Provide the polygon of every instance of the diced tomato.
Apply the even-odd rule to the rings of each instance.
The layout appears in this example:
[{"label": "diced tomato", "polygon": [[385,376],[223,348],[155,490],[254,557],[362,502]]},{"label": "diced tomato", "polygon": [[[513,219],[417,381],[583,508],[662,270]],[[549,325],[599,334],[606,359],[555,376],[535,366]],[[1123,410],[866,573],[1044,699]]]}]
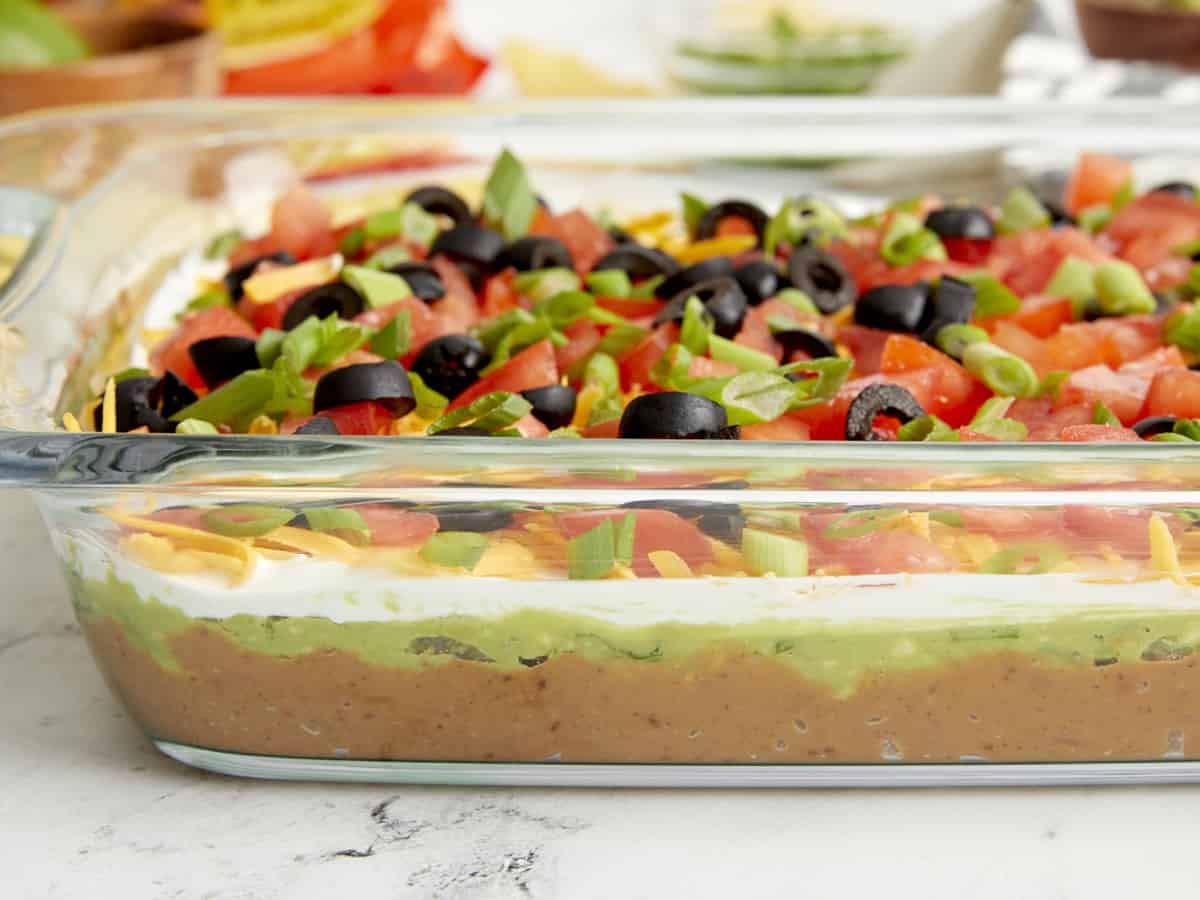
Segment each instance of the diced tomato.
[{"label": "diced tomato", "polygon": [[965,238],[943,238],[942,242],[946,250],[948,258],[955,262],[977,266],[986,261],[992,249],[993,239]]},{"label": "diced tomato", "polygon": [[665,301],[650,299],[630,297],[601,297],[596,297],[596,305],[601,308],[607,310],[631,320],[641,319],[655,316],[665,305]]},{"label": "diced tomato", "polygon": [[194,389],[204,390],[206,386],[192,362],[188,350],[192,344],[204,339],[227,336],[253,338],[257,336],[253,328],[235,312],[227,307],[216,306],[188,315],[172,335],[155,348],[150,357],[151,368],[156,372],[172,371]]},{"label": "diced tomato", "polygon": [[332,226],[332,216],[328,207],[303,184],[296,184],[280,195],[273,205],[271,215],[271,236],[276,245],[300,260],[331,254],[336,248]]},{"label": "diced tomato", "polygon": [[460,408],[489,393],[500,391],[517,392],[556,383],[560,380],[553,347],[549,340],[543,340],[524,349],[499,368],[477,382],[451,401],[447,410]]},{"label": "diced tomato", "polygon": [[934,405],[938,374],[932,367],[913,371],[894,374],[877,374],[851,380],[843,385],[833,400],[822,405],[804,408],[787,414],[787,418],[794,418],[809,425],[814,440],[842,440],[845,436],[846,415],[851,403],[865,387],[871,384],[882,383],[896,384],[907,389],[926,410]]},{"label": "diced tomato", "polygon": [[1079,404],[1055,409],[1053,401],[1048,398],[1017,399],[1009,409],[1008,417],[1026,425],[1028,429],[1027,441],[1057,441],[1063,428],[1075,425],[1091,424],[1094,413],[1094,406],[1086,404]]},{"label": "diced tomato", "polygon": [[541,421],[534,417],[531,413],[516,422],[513,426],[520,432],[522,437],[529,438],[543,438],[549,435],[549,429]]},{"label": "diced tomato", "polygon": [[1105,227],[1102,234],[1115,246],[1117,254],[1143,271],[1173,257],[1173,249],[1179,245],[1200,238],[1200,205],[1193,201],[1169,192],[1157,191],[1139,197],[1121,209]]},{"label": "diced tomato", "polygon": [[1180,350],[1177,346],[1173,346],[1161,347],[1142,357],[1122,365],[1119,370],[1123,374],[1137,375],[1150,381],[1158,372],[1173,369],[1186,369],[1187,365]]},{"label": "diced tomato", "polygon": [[173,507],[156,510],[145,517],[156,521],[201,530],[211,530],[205,521],[208,510],[202,508],[188,507]]},{"label": "diced tomato", "polygon": [[342,435],[375,435],[390,424],[393,418],[385,406],[375,401],[362,401],[325,410],[320,414],[332,420]]},{"label": "diced tomato", "polygon": [[965,424],[972,416],[974,411],[990,394],[955,360],[933,347],[915,338],[894,333],[886,340],[881,358],[879,372],[887,374],[932,369],[937,375],[934,393],[925,411],[947,420],[953,426]]},{"label": "diced tomato", "polygon": [[889,332],[852,324],[840,326],[837,333],[837,341],[847,347],[854,359],[854,371],[861,375],[869,375],[879,372],[885,344],[892,333]]},{"label": "diced tomato", "polygon": [[562,513],[557,517],[560,527],[567,538],[574,538],[590,530],[606,520],[613,520],[615,526],[631,511],[636,517],[632,568],[640,577],[654,577],[658,573],[646,555],[651,551],[667,550],[676,552],[693,570],[712,560],[712,550],[708,540],[696,525],[669,511],[656,509],[619,509]]},{"label": "diced tomato", "polygon": [[1076,214],[1090,206],[1110,203],[1116,195],[1132,179],[1132,165],[1124,159],[1093,153],[1082,153],[1068,180],[1064,195],[1064,205],[1070,213]]},{"label": "diced tomato", "polygon": [[589,319],[581,319],[562,329],[569,343],[555,348],[555,355],[558,367],[561,372],[566,372],[572,365],[590,355],[601,341],[602,335],[600,327]]},{"label": "diced tomato", "polygon": [[512,286],[515,270],[510,267],[499,273],[488,278],[484,287],[484,297],[480,312],[481,317],[485,319],[497,316],[520,305],[520,298]]},{"label": "diced tomato", "polygon": [[1062,518],[1060,510],[1025,509],[998,507],[966,507],[959,510],[963,528],[970,532],[981,532],[1000,538],[1018,540],[1033,540],[1057,534],[1062,530]]},{"label": "diced tomato", "polygon": [[1060,433],[1059,439],[1065,442],[1115,442],[1138,441],[1142,439],[1132,429],[1109,425],[1097,424],[1085,424],[1064,427]]},{"label": "diced tomato", "polygon": [[411,511],[382,504],[365,504],[352,507],[359,513],[372,533],[372,544],[383,546],[410,546],[422,544],[438,530],[438,519],[431,513]]},{"label": "diced tomato", "polygon": [[611,236],[581,209],[574,209],[558,215],[543,215],[536,218],[530,229],[530,234],[541,234],[557,238],[563,242],[570,252],[576,268],[579,272],[589,272],[598,260],[612,250],[613,244]]},{"label": "diced tomato", "polygon": [[304,291],[294,291],[286,294],[269,303],[256,303],[249,296],[244,296],[238,303],[236,308],[238,313],[251,324],[256,331],[260,332],[268,328],[281,329],[283,318],[291,304],[301,295]]},{"label": "diced tomato", "polygon": [[716,231],[716,237],[756,235],[756,231],[752,223],[738,216],[728,216],[717,222]]},{"label": "diced tomato", "polygon": [[1056,368],[1064,368],[1058,360],[1048,359],[1045,351],[1044,342],[1007,319],[996,321],[992,327],[991,340],[998,346],[1024,359],[1031,364],[1040,375]]},{"label": "diced tomato", "polygon": [[689,364],[688,371],[689,376],[696,378],[723,377],[737,374],[739,370],[735,364],[702,356],[694,356]]},{"label": "diced tomato", "polygon": [[430,308],[434,315],[436,322],[435,336],[450,334],[462,334],[479,321],[480,313],[475,293],[468,278],[459,267],[449,260],[440,256],[432,259],[431,264],[443,282],[446,292],[444,296],[430,304]]},{"label": "diced tomato", "polygon": [[954,568],[954,562],[933,542],[905,528],[880,526],[866,535],[849,538],[831,538],[824,536],[823,527],[839,518],[835,516],[811,516],[811,523],[816,529],[811,545],[813,569],[828,566],[844,566],[852,574],[932,573],[949,571]]},{"label": "diced tomato", "polygon": [[1142,412],[1142,416],[1171,415],[1183,418],[1200,418],[1200,372],[1183,369],[1168,368],[1155,375],[1151,383]]},{"label": "diced tomato", "polygon": [[638,384],[644,388],[653,387],[653,382],[650,374],[653,367],[671,345],[677,341],[679,336],[679,326],[673,323],[664,323],[644,338],[628,352],[619,359],[622,389],[628,391]]},{"label": "diced tomato", "polygon": [[1009,318],[1013,323],[1038,338],[1047,338],[1054,334],[1062,325],[1072,322],[1074,318],[1073,307],[1070,299],[1047,296],[1033,295],[1023,300],[1019,309]]},{"label": "diced tomato", "polygon": [[1102,402],[1126,425],[1137,422],[1150,384],[1147,380],[1135,374],[1119,373],[1102,364],[1075,371],[1060,387],[1055,408],[1081,404],[1094,406],[1098,402]]},{"label": "diced tomato", "polygon": [[1120,554],[1145,557],[1149,555],[1149,543],[1148,528],[1152,512],[1148,510],[1125,508],[1069,505],[1064,508],[1064,524],[1079,545],[1079,549],[1089,552],[1097,552],[1102,545],[1107,545]]},{"label": "diced tomato", "polygon": [[811,439],[811,430],[807,423],[789,416],[784,416],[775,420],[763,423],[741,426],[740,436],[742,440],[807,441]]},{"label": "diced tomato", "polygon": [[619,437],[619,432],[620,416],[597,424],[584,427],[581,431],[583,438],[593,438],[614,439]]},{"label": "diced tomato", "polygon": [[402,312],[407,311],[409,315],[410,331],[410,350],[403,360],[407,366],[425,344],[440,334],[438,322],[430,308],[425,302],[414,296],[410,296],[385,306],[367,310],[355,317],[354,322],[375,329],[380,329]]},{"label": "diced tomato", "polygon": [[734,338],[735,343],[769,355],[777,361],[782,360],[783,353],[782,348],[774,338],[768,325],[766,316],[761,311],[761,306],[749,310],[743,320],[742,327]]},{"label": "diced tomato", "polygon": [[968,427],[963,427],[958,430],[959,442],[997,442],[1001,440],[994,436],[974,430]]},{"label": "diced tomato", "polygon": [[1077,228],[1066,227],[1055,229],[1041,229],[998,237],[995,241],[992,254],[988,262],[989,269],[1019,296],[1024,297],[1042,292],[1063,260],[1072,255],[1088,262],[1103,262],[1111,257],[1088,235]]},{"label": "diced tomato", "polygon": [[233,249],[228,258],[227,262],[231,268],[239,266],[252,260],[278,252],[281,248],[277,246],[272,236],[268,234],[259,238],[244,240]]}]

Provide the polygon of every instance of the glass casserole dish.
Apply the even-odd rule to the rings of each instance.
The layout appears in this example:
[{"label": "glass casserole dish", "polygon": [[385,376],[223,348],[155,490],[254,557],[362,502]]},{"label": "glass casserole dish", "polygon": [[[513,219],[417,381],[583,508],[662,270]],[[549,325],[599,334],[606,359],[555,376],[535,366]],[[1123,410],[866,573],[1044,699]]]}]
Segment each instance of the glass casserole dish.
[{"label": "glass casserole dish", "polygon": [[[1188,737],[1196,711],[1200,543],[1192,538],[1199,458],[1187,443],[1101,444],[628,441],[68,433],[52,426],[104,388],[95,376],[122,368],[156,298],[171,291],[212,235],[234,226],[262,231],[275,193],[299,172],[328,197],[348,199],[445,179],[479,180],[501,147],[513,148],[554,204],[655,209],[676,204],[676,190],[777,203],[781,197],[815,193],[864,212],[892,197],[930,191],[996,201],[1014,184],[1059,182],[1081,150],[1129,156],[1142,182],[1198,171],[1196,112],[1142,103],[1047,107],[964,101],[877,103],[762,100],[543,106],[488,110],[394,103],[169,105],[16,120],[0,129],[0,230],[29,241],[0,297],[0,479],[35,490],[99,668],[156,745],[174,758],[212,770],[268,777],[495,783],[733,785],[1009,783],[1195,778]],[[316,510],[435,512],[443,531],[484,534],[471,562],[301,530],[286,518],[264,536],[205,527],[233,504],[311,515]],[[582,531],[568,521],[606,527],[626,561],[593,577],[572,563]],[[409,168],[375,165],[401,153]]]}]

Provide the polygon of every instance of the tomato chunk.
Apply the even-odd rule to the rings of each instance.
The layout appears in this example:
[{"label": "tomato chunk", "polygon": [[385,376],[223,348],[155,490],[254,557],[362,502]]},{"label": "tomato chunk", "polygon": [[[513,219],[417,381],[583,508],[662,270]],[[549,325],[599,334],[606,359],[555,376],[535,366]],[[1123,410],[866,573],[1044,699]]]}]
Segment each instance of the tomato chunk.
[{"label": "tomato chunk", "polygon": [[614,520],[614,526],[632,511],[636,518],[632,567],[640,577],[654,577],[658,573],[646,554],[654,551],[667,550],[676,552],[693,570],[712,560],[712,549],[708,539],[695,524],[670,511],[655,509],[617,509],[561,513],[558,518],[559,525],[566,537],[573,538],[590,530],[606,520]]},{"label": "tomato chunk", "polygon": [[450,402],[448,410],[460,408],[489,393],[500,391],[517,393],[522,391],[557,383],[559,378],[553,347],[549,340],[542,340],[523,350],[498,369],[481,379]]},{"label": "tomato chunk", "polygon": [[257,336],[255,330],[235,312],[227,307],[216,306],[191,314],[184,319],[174,334],[153,350],[150,359],[151,365],[156,372],[172,371],[192,388],[204,391],[207,387],[195,367],[188,352],[191,345],[203,339],[228,336],[253,338]]},{"label": "tomato chunk", "polygon": [[1064,195],[1064,205],[1069,212],[1076,214],[1090,206],[1110,203],[1114,197],[1132,177],[1132,166],[1128,161],[1115,157],[1092,153],[1082,153],[1068,180]]}]

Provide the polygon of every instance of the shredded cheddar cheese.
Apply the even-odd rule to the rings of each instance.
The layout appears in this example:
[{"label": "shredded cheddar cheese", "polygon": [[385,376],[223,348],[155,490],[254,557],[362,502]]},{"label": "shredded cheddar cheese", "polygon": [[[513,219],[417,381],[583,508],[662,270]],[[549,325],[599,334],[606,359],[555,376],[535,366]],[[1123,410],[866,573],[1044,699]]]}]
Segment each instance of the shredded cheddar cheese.
[{"label": "shredded cheddar cheese", "polygon": [[1167,524],[1160,515],[1154,514],[1148,523],[1148,530],[1152,567],[1178,583],[1187,584],[1180,564],[1176,544]]},{"label": "shredded cheddar cheese", "polygon": [[573,427],[581,429],[587,427],[592,408],[597,401],[604,397],[604,389],[598,385],[591,384],[579,392],[577,400],[576,411],[571,423]]},{"label": "shredded cheddar cheese", "polygon": [[660,210],[627,220],[621,227],[627,232],[660,231],[671,225],[675,219],[674,213],[668,210]]},{"label": "shredded cheddar cheese", "polygon": [[695,576],[685,560],[675,552],[670,550],[650,551],[647,555],[649,560],[661,577],[668,578],[690,578]]},{"label": "shredded cheddar cheese", "polygon": [[78,420],[74,414],[68,412],[63,415],[63,426],[68,432],[77,433],[81,433],[82,429]]},{"label": "shredded cheddar cheese", "polygon": [[254,544],[276,549],[290,550],[317,557],[331,558],[345,562],[352,561],[360,551],[350,543],[333,535],[285,525],[274,529],[256,540]]},{"label": "shredded cheddar cheese", "polygon": [[252,420],[248,428],[248,433],[254,435],[274,435],[278,434],[278,425],[275,420],[265,415],[260,415]]},{"label": "shredded cheddar cheese", "polygon": [[116,433],[117,429],[116,400],[116,380],[110,377],[105,386],[102,404],[102,433]]},{"label": "shredded cheddar cheese", "polygon": [[757,237],[753,235],[727,235],[694,242],[679,251],[677,255],[679,260],[682,264],[689,265],[714,257],[734,255],[753,249],[757,242]]},{"label": "shredded cheddar cheese", "polygon": [[113,509],[104,512],[110,520],[129,529],[169,539],[174,544],[186,549],[202,551],[235,559],[238,564],[237,574],[233,579],[235,584],[245,582],[253,573],[258,557],[254,549],[245,541],[219,535],[206,531],[129,514]]},{"label": "shredded cheddar cheese", "polygon": [[272,302],[285,294],[308,287],[312,287],[332,281],[337,277],[338,267],[335,263],[337,257],[327,257],[281,268],[274,269],[252,276],[245,281],[243,288],[245,296],[254,304],[264,304]]}]

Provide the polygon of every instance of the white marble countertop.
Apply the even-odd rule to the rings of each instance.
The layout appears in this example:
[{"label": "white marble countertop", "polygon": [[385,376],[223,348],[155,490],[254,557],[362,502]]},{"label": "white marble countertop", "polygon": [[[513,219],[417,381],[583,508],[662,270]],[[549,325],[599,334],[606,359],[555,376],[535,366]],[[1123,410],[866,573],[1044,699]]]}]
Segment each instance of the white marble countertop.
[{"label": "white marble countertop", "polygon": [[0,491],[0,869],[0,898],[276,898],[382,897],[395,898],[776,898],[911,897],[923,900],[1058,900],[1187,896],[1200,826],[1200,787],[862,791],[674,791],[418,788],[243,781],[191,771],[158,755],[120,709],[98,676],[76,627],[42,527],[27,495]]}]

